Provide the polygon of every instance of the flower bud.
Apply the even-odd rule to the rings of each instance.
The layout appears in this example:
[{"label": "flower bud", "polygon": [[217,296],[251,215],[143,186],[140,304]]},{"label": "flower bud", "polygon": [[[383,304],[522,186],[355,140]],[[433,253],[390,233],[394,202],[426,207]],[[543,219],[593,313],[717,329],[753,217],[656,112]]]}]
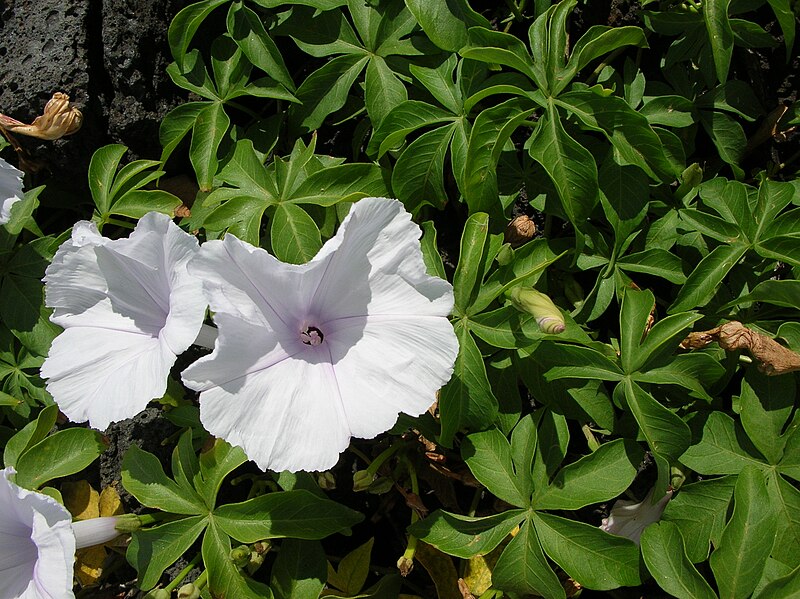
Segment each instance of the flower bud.
[{"label": "flower bud", "polygon": [[353,478],[353,491],[358,492],[367,490],[374,480],[375,476],[367,470],[361,470],[354,473]]},{"label": "flower bud", "polygon": [[566,327],[564,318],[561,312],[547,295],[531,288],[515,287],[510,291],[510,298],[514,306],[521,311],[531,314],[536,320],[541,331],[548,334],[558,334],[563,332]]},{"label": "flower bud", "polygon": [[512,248],[517,248],[529,241],[536,235],[536,226],[534,221],[529,217],[525,215],[520,215],[510,221],[506,228],[504,235],[504,242],[509,243]]},{"label": "flower bud", "polygon": [[249,563],[251,551],[247,545],[241,545],[230,550],[230,559],[237,568],[244,568]]},{"label": "flower bud", "polygon": [[177,595],[178,599],[199,599],[201,595],[200,589],[196,585],[192,583],[185,584],[178,590]]},{"label": "flower bud", "polygon": [[367,490],[371,494],[377,495],[384,494],[390,491],[394,485],[394,483],[390,478],[384,477],[379,477],[371,483]]},{"label": "flower bud", "polygon": [[505,266],[509,264],[513,261],[514,257],[514,251],[512,247],[509,243],[504,243],[501,247],[496,256],[496,260],[500,266]]},{"label": "flower bud", "polygon": [[334,476],[329,470],[324,472],[318,473],[317,478],[317,482],[320,488],[324,490],[328,491],[336,489],[336,481]]}]

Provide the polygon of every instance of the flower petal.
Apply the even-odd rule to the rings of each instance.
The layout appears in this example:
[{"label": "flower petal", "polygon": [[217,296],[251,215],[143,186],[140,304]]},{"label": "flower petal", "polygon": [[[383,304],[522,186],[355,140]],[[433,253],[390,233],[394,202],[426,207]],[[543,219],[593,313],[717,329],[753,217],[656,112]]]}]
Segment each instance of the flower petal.
[{"label": "flower petal", "polygon": [[323,470],[332,467],[338,460],[339,455],[349,444],[350,432],[345,421],[342,404],[330,364],[323,360],[316,361],[287,357],[267,368],[251,373],[231,383],[212,387],[202,393],[200,399],[201,422],[209,432],[243,448],[248,457],[264,470]]},{"label": "flower petal", "polygon": [[23,172],[17,169],[0,157],[0,224],[5,224],[9,222],[11,215],[11,207],[17,202],[22,200],[23,193],[22,184]]},{"label": "flower petal", "polygon": [[326,327],[326,338],[351,434],[360,438],[371,438],[393,426],[400,412],[415,416],[424,412],[434,403],[436,391],[449,380],[458,351],[458,344],[452,326],[446,318],[425,316],[405,317],[375,315],[364,318],[341,319]]},{"label": "flower petal", "polygon": [[453,308],[452,286],[446,281],[427,275],[419,242],[421,231],[399,201],[385,198],[364,198],[355,204],[334,237],[326,243],[313,261],[326,261],[326,270],[313,298],[311,312],[323,314],[326,320],[344,317],[378,314],[395,314],[447,316]]},{"label": "flower petal", "polygon": [[113,422],[132,417],[145,408],[150,399],[162,397],[166,389],[167,377],[176,357],[165,344],[156,338],[133,332],[85,327],[68,328],[56,338],[41,369],[41,376],[48,379],[46,387],[56,400],[61,410],[74,422],[89,422],[93,428],[104,430]]},{"label": "flower petal", "polygon": [[74,560],[75,540],[71,526],[71,517],[67,509],[49,496],[24,489],[9,480],[14,471],[11,467],[0,471],[0,579],[3,583],[0,587],[0,599],[13,598],[36,599],[72,597],[72,565]]}]

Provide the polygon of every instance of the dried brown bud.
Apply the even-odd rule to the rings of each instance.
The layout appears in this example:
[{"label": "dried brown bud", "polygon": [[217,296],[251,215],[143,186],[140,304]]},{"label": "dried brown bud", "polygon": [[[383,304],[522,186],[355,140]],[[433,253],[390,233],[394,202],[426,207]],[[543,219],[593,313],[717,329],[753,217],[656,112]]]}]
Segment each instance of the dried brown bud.
[{"label": "dried brown bud", "polygon": [[79,109],[72,105],[67,94],[56,92],[48,102],[45,107],[42,115],[36,117],[30,126],[5,115],[0,115],[0,126],[12,133],[25,135],[47,140],[55,140],[67,135],[73,134],[79,130],[82,124],[82,114]]},{"label": "dried brown bud", "polygon": [[517,248],[529,241],[536,235],[536,226],[533,220],[529,217],[525,215],[515,217],[507,226],[504,235],[504,242],[510,244],[512,248]]}]

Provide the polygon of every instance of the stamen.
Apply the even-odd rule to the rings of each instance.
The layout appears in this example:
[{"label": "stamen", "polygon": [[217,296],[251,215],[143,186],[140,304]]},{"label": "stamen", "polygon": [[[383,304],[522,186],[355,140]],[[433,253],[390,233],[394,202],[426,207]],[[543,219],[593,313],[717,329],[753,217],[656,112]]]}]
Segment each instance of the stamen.
[{"label": "stamen", "polygon": [[305,330],[301,331],[300,336],[301,341],[305,344],[312,346],[316,346],[320,345],[323,341],[324,337],[323,333],[318,328],[313,326],[308,326]]}]

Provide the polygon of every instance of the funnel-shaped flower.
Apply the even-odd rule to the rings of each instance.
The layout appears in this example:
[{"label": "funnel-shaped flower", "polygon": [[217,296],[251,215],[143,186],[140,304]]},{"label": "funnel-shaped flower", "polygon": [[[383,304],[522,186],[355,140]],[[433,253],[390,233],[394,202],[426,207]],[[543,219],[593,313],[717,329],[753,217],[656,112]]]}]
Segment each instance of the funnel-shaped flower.
[{"label": "funnel-shaped flower", "polygon": [[0,471],[0,599],[63,599],[75,597],[72,592],[73,565],[76,543],[71,524],[71,516],[65,507],[49,496],[21,488],[9,480],[14,471],[10,467]]},{"label": "funnel-shaped flower", "polygon": [[664,510],[673,493],[671,489],[657,502],[653,502],[653,489],[651,489],[645,498],[640,502],[629,500],[617,500],[612,507],[609,516],[603,519],[600,528],[608,533],[629,538],[638,545],[642,533],[646,527],[655,522],[659,521]]},{"label": "funnel-shaped flower", "polygon": [[337,233],[307,265],[289,265],[229,234],[221,241],[206,242],[189,268],[204,280],[204,289],[220,333],[213,353],[190,366],[182,375],[186,385],[200,392],[201,421],[210,432],[241,448],[264,470],[322,470],[333,466],[352,436],[368,439],[391,428],[400,412],[418,416],[435,401],[435,393],[450,377],[459,345],[447,317],[454,303],[450,283],[426,273],[419,242],[420,232],[400,202],[384,198],[366,198],[355,204]]},{"label": "funnel-shaped flower", "polygon": [[112,422],[135,416],[152,399],[164,396],[169,372],[177,356],[192,344],[200,331],[206,308],[200,281],[187,272],[187,262],[198,250],[197,240],[177,227],[166,215],[152,212],[144,216],[128,239],[110,240],[100,235],[93,223],[83,221],[76,224],[71,238],[60,247],[45,276],[46,304],[54,309],[51,320],[65,329],[54,341],[41,370],[42,376],[48,379],[47,388],[63,412],[74,422],[90,421],[90,426],[103,430]]},{"label": "funnel-shaped flower", "polygon": [[20,171],[1,158],[0,159],[0,225],[8,223],[11,215],[11,207],[17,202],[21,200],[23,195],[22,184],[22,180],[24,173]]}]

